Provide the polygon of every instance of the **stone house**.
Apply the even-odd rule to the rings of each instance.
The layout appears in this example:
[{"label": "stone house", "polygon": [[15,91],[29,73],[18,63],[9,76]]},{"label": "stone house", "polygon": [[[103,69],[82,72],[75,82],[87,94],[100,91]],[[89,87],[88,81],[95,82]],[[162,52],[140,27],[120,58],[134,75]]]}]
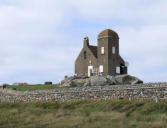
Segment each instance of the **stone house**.
[{"label": "stone house", "polygon": [[114,31],[109,29],[107,29],[103,31],[98,35],[98,44],[97,46],[93,46],[89,44],[89,38],[87,37],[84,38],[84,42],[83,47],[80,53],[75,62],[75,74],[78,75],[92,76],[93,75],[114,75],[127,74],[127,64],[122,58],[119,53],[119,38],[118,34]]}]

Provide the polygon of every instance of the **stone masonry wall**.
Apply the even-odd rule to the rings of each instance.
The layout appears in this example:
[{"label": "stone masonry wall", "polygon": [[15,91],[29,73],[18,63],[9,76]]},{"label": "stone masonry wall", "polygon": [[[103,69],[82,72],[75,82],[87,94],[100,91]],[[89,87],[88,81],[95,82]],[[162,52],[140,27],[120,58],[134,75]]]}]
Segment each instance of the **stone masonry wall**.
[{"label": "stone masonry wall", "polygon": [[137,99],[156,100],[154,101],[163,100],[167,100],[167,83],[147,83],[149,84],[131,85],[121,85],[107,86],[109,85],[104,86],[88,87],[68,88],[60,88],[51,90],[37,91],[23,91],[25,92],[11,90],[7,89],[0,89],[0,102],[23,102],[42,101],[50,101],[59,100],[66,101],[64,100],[83,99],[112,99],[127,98],[130,100]]}]

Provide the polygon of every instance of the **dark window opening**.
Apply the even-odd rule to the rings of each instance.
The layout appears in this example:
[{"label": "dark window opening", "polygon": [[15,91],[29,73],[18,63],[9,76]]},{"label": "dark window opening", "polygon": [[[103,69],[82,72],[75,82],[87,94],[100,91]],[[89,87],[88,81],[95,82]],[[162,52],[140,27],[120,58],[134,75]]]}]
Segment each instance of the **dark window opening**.
[{"label": "dark window opening", "polygon": [[84,59],[86,59],[86,51],[84,51]]},{"label": "dark window opening", "polygon": [[124,74],[125,70],[124,72],[125,68],[125,65],[121,63],[120,66],[120,74]]}]

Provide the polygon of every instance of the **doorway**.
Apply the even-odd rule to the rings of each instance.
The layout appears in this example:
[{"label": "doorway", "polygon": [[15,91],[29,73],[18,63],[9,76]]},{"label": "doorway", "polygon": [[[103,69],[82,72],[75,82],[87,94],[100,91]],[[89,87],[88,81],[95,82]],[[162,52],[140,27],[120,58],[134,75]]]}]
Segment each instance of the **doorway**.
[{"label": "doorway", "polygon": [[88,66],[88,77],[92,76],[93,74],[93,66]]}]

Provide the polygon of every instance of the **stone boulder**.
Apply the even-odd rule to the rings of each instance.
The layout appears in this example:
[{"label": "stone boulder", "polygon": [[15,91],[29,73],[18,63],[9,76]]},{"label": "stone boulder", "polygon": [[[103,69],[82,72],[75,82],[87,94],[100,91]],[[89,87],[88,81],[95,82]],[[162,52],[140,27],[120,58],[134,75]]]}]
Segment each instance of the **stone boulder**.
[{"label": "stone boulder", "polygon": [[83,76],[70,76],[72,77],[67,77],[62,81],[60,82],[61,86],[73,87],[78,86],[84,85],[85,82],[86,84],[86,82],[88,78],[89,77]]},{"label": "stone boulder", "polygon": [[111,85],[115,85],[116,83],[116,82],[113,76],[108,76],[110,75],[106,76],[94,76],[90,77],[88,81],[83,85],[86,86],[98,86]]},{"label": "stone boulder", "polygon": [[107,75],[106,78],[108,81],[109,85],[115,85],[116,83],[115,77],[113,76]]},{"label": "stone boulder", "polygon": [[119,75],[115,76],[116,83],[119,84],[129,84],[134,85],[135,84],[139,84],[143,83],[143,81],[136,77],[130,75],[124,74],[126,75]]},{"label": "stone boulder", "polygon": [[61,86],[72,86],[73,84],[72,80],[76,78],[73,76],[70,77],[65,77],[65,79],[60,82]]},{"label": "stone boulder", "polygon": [[93,86],[101,86],[107,84],[107,79],[105,77],[99,76],[93,76],[91,77],[90,78],[90,85]]}]

